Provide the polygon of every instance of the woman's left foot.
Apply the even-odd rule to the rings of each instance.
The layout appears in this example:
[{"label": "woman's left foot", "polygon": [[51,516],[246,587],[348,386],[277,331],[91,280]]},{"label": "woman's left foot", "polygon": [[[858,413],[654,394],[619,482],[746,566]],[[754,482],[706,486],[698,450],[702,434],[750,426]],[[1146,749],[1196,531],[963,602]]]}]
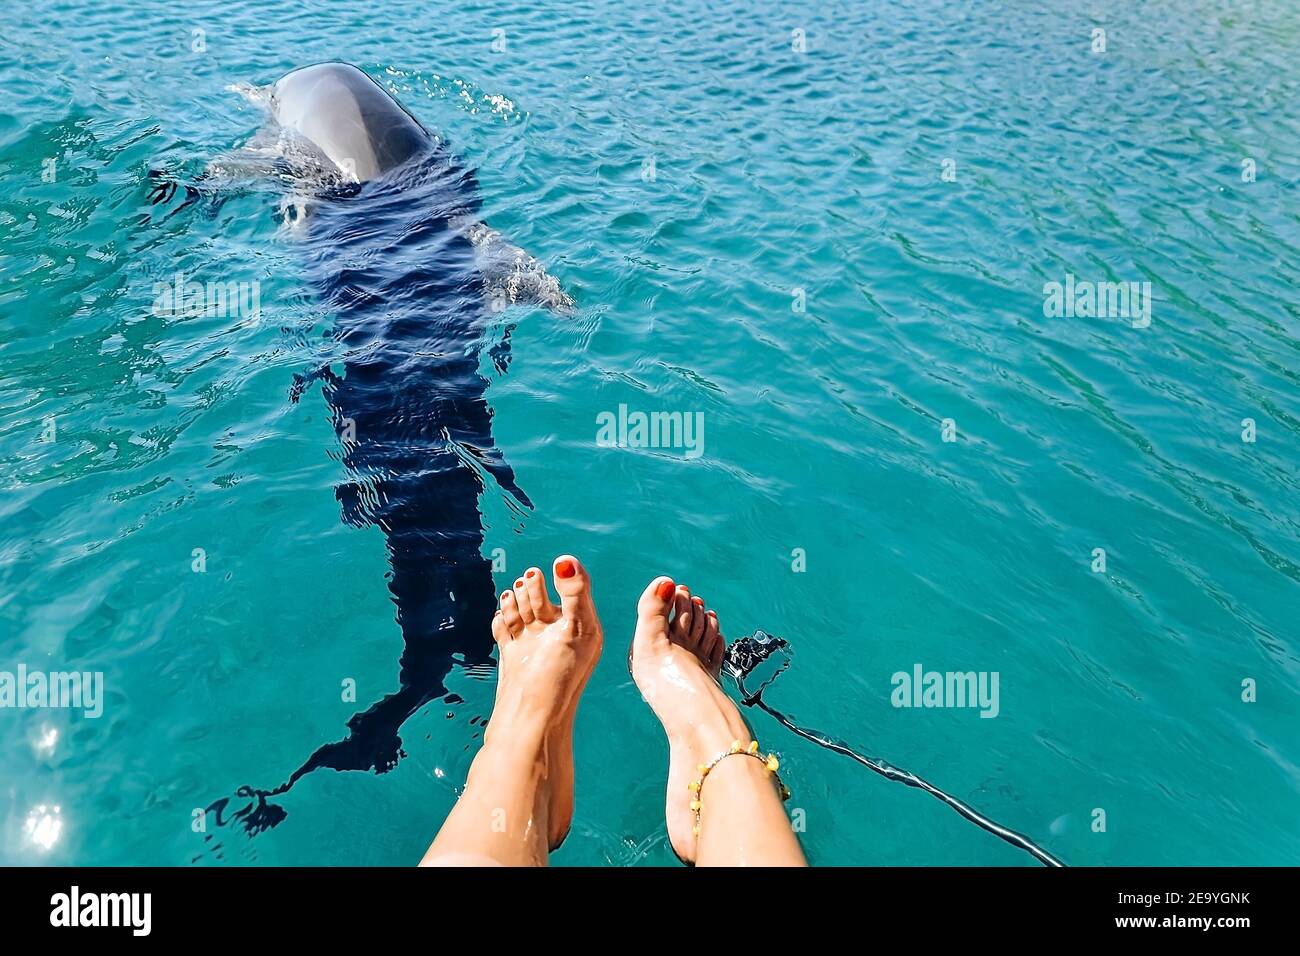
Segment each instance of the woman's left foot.
[{"label": "woman's left foot", "polygon": [[533,727],[540,721],[545,728],[546,786],[549,792],[547,831],[550,848],[555,849],[569,832],[574,804],[573,759],[573,731],[578,701],[602,649],[603,632],[591,595],[591,581],[584,567],[572,555],[562,555],[553,562],[553,581],[561,600],[558,607],[551,600],[540,568],[529,568],[514,584],[514,589],[502,593],[492,627],[500,658],[496,703],[486,736],[519,729],[521,722]]}]

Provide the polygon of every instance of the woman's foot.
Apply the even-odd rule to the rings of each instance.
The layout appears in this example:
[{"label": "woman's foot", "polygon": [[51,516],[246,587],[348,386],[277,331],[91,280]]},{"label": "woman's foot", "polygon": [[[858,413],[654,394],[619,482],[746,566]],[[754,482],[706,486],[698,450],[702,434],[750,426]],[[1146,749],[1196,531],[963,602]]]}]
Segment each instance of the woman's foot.
[{"label": "woman's foot", "polygon": [[737,740],[748,743],[751,733],[734,702],[724,692],[718,681],[725,650],[717,615],[683,585],[676,585],[667,577],[658,577],[649,584],[638,603],[638,618],[630,659],[632,675],[641,693],[663,725],[671,747],[666,812],[670,842],[679,859],[694,863],[698,852],[688,784],[699,777],[699,765],[707,763]]},{"label": "woman's foot", "polygon": [[530,567],[500,598],[500,607],[491,624],[500,659],[496,700],[485,736],[485,744],[500,734],[512,734],[544,727],[543,762],[544,786],[548,795],[547,833],[550,849],[557,848],[569,831],[574,806],[573,729],[579,697],[599,657],[604,635],[592,599],[589,575],[575,557],[563,554],[553,562],[554,584],[560,596],[559,607],[551,601],[541,570]]}]

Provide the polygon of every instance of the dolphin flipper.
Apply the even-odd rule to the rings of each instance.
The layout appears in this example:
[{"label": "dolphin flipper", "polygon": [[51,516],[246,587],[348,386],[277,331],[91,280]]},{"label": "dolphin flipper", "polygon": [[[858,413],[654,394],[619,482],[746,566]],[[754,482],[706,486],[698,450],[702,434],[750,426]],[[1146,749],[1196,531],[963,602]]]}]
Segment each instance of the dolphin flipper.
[{"label": "dolphin flipper", "polygon": [[507,240],[498,232],[483,222],[474,222],[463,230],[474,247],[478,258],[478,267],[484,281],[486,294],[493,311],[498,312],[511,305],[531,305],[543,307],[560,314],[569,315],[574,312],[574,299],[565,292],[556,278],[548,273],[541,261]]}]

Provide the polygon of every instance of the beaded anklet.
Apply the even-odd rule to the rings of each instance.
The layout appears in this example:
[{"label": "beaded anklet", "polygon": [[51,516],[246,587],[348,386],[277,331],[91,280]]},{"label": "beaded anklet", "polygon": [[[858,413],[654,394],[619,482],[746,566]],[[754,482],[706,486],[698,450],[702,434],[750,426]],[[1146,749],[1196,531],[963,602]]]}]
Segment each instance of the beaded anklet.
[{"label": "beaded anklet", "polygon": [[782,800],[790,800],[791,792],[783,783],[777,773],[779,762],[774,754],[770,753],[765,757],[759,754],[759,742],[753,739],[747,747],[738,740],[733,740],[730,749],[717,755],[707,764],[698,764],[699,778],[689,783],[686,788],[693,794],[690,807],[694,815],[693,834],[698,837],[700,833],[702,804],[701,793],[704,781],[712,770],[727,757],[738,755],[748,756],[763,762],[767,772],[773,776]]}]

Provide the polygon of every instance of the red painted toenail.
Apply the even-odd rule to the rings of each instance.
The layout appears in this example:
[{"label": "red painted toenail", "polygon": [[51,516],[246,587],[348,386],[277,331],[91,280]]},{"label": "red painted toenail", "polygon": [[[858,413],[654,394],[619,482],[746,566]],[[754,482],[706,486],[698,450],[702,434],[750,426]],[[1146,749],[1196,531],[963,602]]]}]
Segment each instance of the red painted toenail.
[{"label": "red painted toenail", "polygon": [[661,583],[656,592],[658,597],[662,600],[667,600],[671,598],[675,590],[675,586],[670,579]]},{"label": "red painted toenail", "polygon": [[557,563],[555,567],[557,576],[561,578],[572,578],[577,572],[576,565],[571,561],[566,559]]},{"label": "red painted toenail", "polygon": [[522,588],[523,584],[523,579],[517,579],[514,586],[517,588]]},{"label": "red painted toenail", "polygon": [[535,577],[536,571],[532,569],[527,571],[525,577],[529,578]]},{"label": "red painted toenail", "polygon": [[693,597],[693,601],[696,605],[703,606],[704,603],[701,597],[695,596],[697,597]]},{"label": "red painted toenail", "polygon": [[508,591],[503,591],[501,596],[501,600],[503,604],[510,595],[512,593]]}]

